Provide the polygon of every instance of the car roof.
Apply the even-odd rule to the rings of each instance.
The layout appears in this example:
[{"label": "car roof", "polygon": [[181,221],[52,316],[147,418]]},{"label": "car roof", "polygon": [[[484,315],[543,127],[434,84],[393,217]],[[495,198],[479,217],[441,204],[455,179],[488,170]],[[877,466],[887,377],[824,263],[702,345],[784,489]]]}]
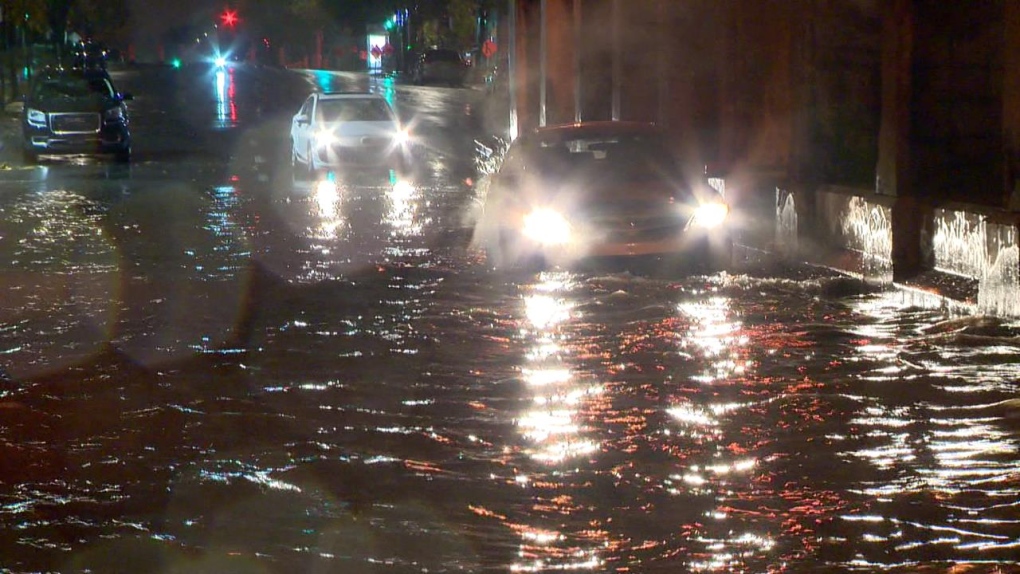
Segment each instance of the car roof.
[{"label": "car roof", "polygon": [[560,139],[607,136],[614,135],[632,135],[649,134],[653,135],[662,133],[661,129],[653,122],[614,120],[616,121],[590,121],[550,125],[536,128],[533,133],[540,139]]},{"label": "car roof", "polygon": [[319,99],[326,99],[330,100],[335,99],[378,99],[386,101],[382,95],[372,92],[319,92],[318,95]]},{"label": "car roof", "polygon": [[37,73],[33,79],[33,81],[70,77],[83,78],[88,80],[101,78],[113,82],[110,74],[105,70],[97,70],[93,69],[85,70],[78,68],[50,68]]}]

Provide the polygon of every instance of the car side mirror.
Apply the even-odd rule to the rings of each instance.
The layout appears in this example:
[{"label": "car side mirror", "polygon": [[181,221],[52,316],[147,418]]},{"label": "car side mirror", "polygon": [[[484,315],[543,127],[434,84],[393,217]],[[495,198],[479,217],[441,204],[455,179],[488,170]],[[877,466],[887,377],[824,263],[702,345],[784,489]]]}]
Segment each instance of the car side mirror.
[{"label": "car side mirror", "polygon": [[309,120],[308,116],[304,115],[300,115],[295,118],[295,122],[299,125],[305,125],[309,124]]}]

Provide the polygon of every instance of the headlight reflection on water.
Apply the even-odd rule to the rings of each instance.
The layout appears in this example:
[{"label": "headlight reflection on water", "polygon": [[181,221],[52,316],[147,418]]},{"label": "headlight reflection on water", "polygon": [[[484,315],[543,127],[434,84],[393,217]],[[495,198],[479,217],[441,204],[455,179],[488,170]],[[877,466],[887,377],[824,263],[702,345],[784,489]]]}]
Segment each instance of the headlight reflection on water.
[{"label": "headlight reflection on water", "polygon": [[317,214],[320,221],[315,234],[317,239],[331,239],[336,237],[339,231],[345,227],[346,221],[342,208],[342,199],[340,187],[336,181],[331,178],[327,178],[317,182],[314,187],[313,200],[317,210]]},{"label": "headlight reflection on water", "polygon": [[725,389],[743,389],[752,363],[749,358],[751,338],[733,309],[733,302],[729,297],[704,293],[677,304],[676,310],[686,329],[681,332],[677,350],[690,355],[697,366],[684,383],[706,391],[680,395],[666,411],[670,421],[663,433],[684,445],[697,444],[676,471],[664,481],[663,489],[671,495],[681,497],[703,497],[707,503],[703,517],[690,534],[696,548],[685,565],[690,572],[741,571],[750,563],[769,558],[776,545],[774,536],[759,518],[771,512],[761,507],[756,494],[748,494],[760,488],[768,491],[771,486],[760,484],[761,475],[766,474],[752,441],[734,439],[731,418],[755,405],[754,401],[723,400]]},{"label": "headlight reflection on water", "polygon": [[234,71],[231,67],[227,69],[217,69],[214,75],[215,89],[217,109],[217,119],[215,127],[220,128],[229,128],[237,125],[238,118],[235,95]]},{"label": "headlight reflection on water", "polygon": [[388,208],[383,220],[392,227],[391,234],[397,236],[417,236],[422,234],[425,226],[431,220],[421,218],[420,212],[422,205],[421,192],[410,182],[401,179],[393,182],[387,191]]},{"label": "headlight reflection on water", "polygon": [[741,332],[742,324],[730,318],[730,299],[723,297],[711,297],[706,300],[680,303],[677,309],[692,321],[689,332],[684,339],[683,346],[695,349],[699,354],[711,359],[712,369],[704,372],[698,379],[707,383],[744,373],[746,369],[746,360],[741,357],[738,351],[748,345],[748,337]]},{"label": "headlight reflection on water", "polygon": [[[570,273],[543,273],[522,299],[523,315],[518,330],[519,336],[528,346],[521,372],[522,391],[532,398],[516,420],[520,435],[528,445],[524,451],[527,456],[516,472],[516,483],[523,488],[542,488],[544,473],[557,472],[572,461],[582,465],[584,457],[597,456],[601,443],[584,435],[588,432],[582,413],[592,398],[602,392],[602,386],[575,370],[570,361],[576,351],[570,325],[580,317],[573,301],[577,287]],[[509,566],[513,572],[536,572],[552,570],[598,570],[604,565],[600,555],[606,546],[605,533],[565,532],[551,530],[545,525],[508,524],[520,537],[517,560]],[[564,497],[554,505],[564,505],[559,512],[570,512],[569,507],[575,503]],[[547,502],[535,502],[545,507]]]}]

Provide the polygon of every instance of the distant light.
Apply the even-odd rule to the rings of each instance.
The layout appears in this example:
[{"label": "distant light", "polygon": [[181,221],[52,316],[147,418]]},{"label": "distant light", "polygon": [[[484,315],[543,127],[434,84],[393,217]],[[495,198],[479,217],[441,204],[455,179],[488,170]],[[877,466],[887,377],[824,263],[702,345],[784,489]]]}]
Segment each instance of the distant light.
[{"label": "distant light", "polygon": [[236,10],[231,10],[227,8],[220,14],[220,19],[224,26],[229,28],[233,28],[238,22],[238,16]]},{"label": "distant light", "polygon": [[171,62],[172,67],[177,68],[177,69],[181,68],[181,60],[178,58],[173,58]]}]

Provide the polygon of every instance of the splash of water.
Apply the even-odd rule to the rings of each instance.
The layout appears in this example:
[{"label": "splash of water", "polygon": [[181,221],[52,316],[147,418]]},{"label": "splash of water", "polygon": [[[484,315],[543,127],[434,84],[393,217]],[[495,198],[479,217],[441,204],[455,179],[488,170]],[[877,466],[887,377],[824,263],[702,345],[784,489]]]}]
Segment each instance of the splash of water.
[{"label": "splash of water", "polygon": [[955,210],[935,209],[933,243],[936,270],[979,279],[988,265],[987,256],[987,231],[984,216]]},{"label": "splash of water", "polygon": [[862,273],[867,277],[891,281],[892,275],[892,235],[891,210],[887,207],[871,203],[864,198],[855,196],[850,198],[839,220],[846,247],[862,254]]},{"label": "splash of water", "polygon": [[795,201],[793,193],[777,188],[776,237],[778,247],[784,254],[795,254],[799,251],[798,238],[798,222]]},{"label": "splash of water", "polygon": [[1017,229],[1011,225],[985,224],[985,230],[990,239],[988,246],[995,254],[993,260],[984,268],[979,285],[978,296],[978,308],[980,312],[994,315],[1020,317],[1020,298],[1016,297],[1020,289],[1020,248],[1017,241]]}]

